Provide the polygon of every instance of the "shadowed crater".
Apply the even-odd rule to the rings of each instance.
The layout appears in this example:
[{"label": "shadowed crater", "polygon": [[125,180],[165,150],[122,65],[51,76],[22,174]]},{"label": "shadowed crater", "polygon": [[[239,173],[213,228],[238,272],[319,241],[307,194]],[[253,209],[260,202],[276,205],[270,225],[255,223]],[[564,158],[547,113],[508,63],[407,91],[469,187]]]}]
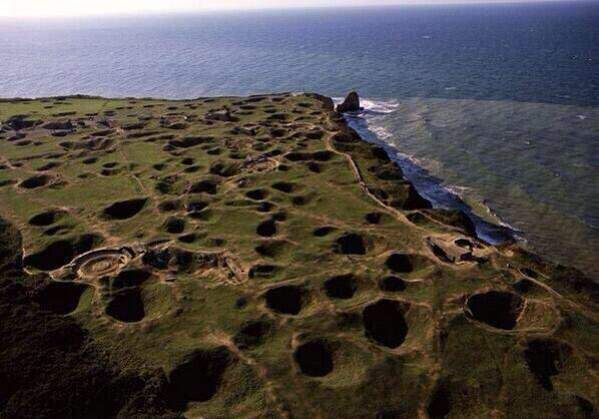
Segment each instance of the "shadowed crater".
[{"label": "shadowed crater", "polygon": [[209,350],[196,350],[184,358],[182,362],[173,369],[170,374],[169,379],[173,391],[177,396],[181,398],[183,403],[190,401],[194,401],[203,402],[212,399],[219,389],[224,374],[233,359],[232,355],[226,347],[222,346]]},{"label": "shadowed crater", "polygon": [[431,419],[444,418],[450,413],[451,409],[451,402],[450,395],[449,391],[444,383],[439,383],[435,388],[427,407],[427,413]]},{"label": "shadowed crater", "polygon": [[57,314],[64,315],[73,312],[78,306],[81,296],[89,287],[86,285],[77,283],[57,282],[51,282],[35,293],[35,299],[43,309],[51,311]]},{"label": "shadowed crater", "polygon": [[553,391],[553,384],[550,377],[557,375],[566,358],[571,354],[571,348],[564,343],[551,339],[540,338],[528,341],[524,354],[525,361],[532,373],[543,388],[549,391]]},{"label": "shadowed crater", "polygon": [[297,347],[293,355],[296,362],[303,374],[314,377],[322,377],[328,375],[333,369],[333,351],[330,344],[325,339],[317,339],[302,344]]},{"label": "shadowed crater", "polygon": [[185,220],[175,217],[169,217],[165,222],[163,226],[164,230],[169,233],[172,234],[182,234],[185,229]]},{"label": "shadowed crater", "polygon": [[112,285],[117,288],[125,288],[139,286],[148,279],[151,275],[151,273],[145,270],[141,269],[127,269],[118,273],[118,274],[112,281]]},{"label": "shadowed crater", "polygon": [[56,210],[49,210],[38,214],[31,217],[28,221],[29,224],[35,226],[47,226],[51,225],[55,223],[65,215],[66,215],[66,211]]},{"label": "shadowed crater", "polygon": [[295,315],[299,313],[302,309],[305,291],[301,287],[293,285],[286,285],[268,290],[265,294],[266,304],[268,308],[279,313]]},{"label": "shadowed crater", "polygon": [[407,273],[424,268],[431,264],[431,262],[427,257],[419,255],[399,253],[393,253],[386,259],[385,264],[387,268],[394,272],[399,273]]},{"label": "shadowed crater", "polygon": [[354,233],[346,233],[341,236],[334,242],[333,246],[333,250],[337,253],[345,254],[349,254],[364,255],[366,252],[364,241],[361,235]]},{"label": "shadowed crater", "polygon": [[89,234],[79,237],[76,241],[62,240],[56,241],[50,244],[39,252],[26,256],[23,261],[24,265],[44,271],[51,271],[59,268],[67,264],[76,256],[92,249],[102,239],[98,236],[93,234]]},{"label": "shadowed crater", "polygon": [[103,214],[106,218],[118,220],[122,220],[126,219],[131,218],[137,214],[143,209],[147,202],[147,198],[139,198],[116,202],[115,202],[110,205],[103,210]]},{"label": "shadowed crater", "polygon": [[313,235],[317,237],[322,237],[326,236],[336,230],[337,229],[331,226],[322,226],[324,227],[319,227],[313,230]]},{"label": "shadowed crater", "polygon": [[145,311],[143,302],[141,296],[140,290],[136,288],[121,292],[113,297],[108,304],[106,308],[106,314],[107,314],[117,320],[128,323],[141,321],[145,316]]},{"label": "shadowed crater", "polygon": [[273,322],[265,318],[253,320],[244,323],[240,329],[233,338],[233,340],[236,346],[241,349],[246,349],[260,345],[264,340],[265,336],[270,333],[274,326]]},{"label": "shadowed crater", "polygon": [[23,181],[19,184],[19,187],[27,189],[33,189],[45,186],[49,184],[53,179],[51,176],[45,175],[35,175]]},{"label": "shadowed crater", "polygon": [[365,330],[365,335],[379,344],[391,348],[395,348],[401,345],[404,341],[408,331],[408,326],[405,320],[404,315],[405,305],[397,301],[385,299],[383,299],[366,307],[363,311],[363,322]]},{"label": "shadowed crater", "polygon": [[406,285],[405,281],[398,277],[394,276],[387,276],[379,279],[379,287],[382,291],[391,292],[398,292],[406,290]]},{"label": "shadowed crater", "polygon": [[475,294],[468,298],[466,306],[466,314],[470,317],[476,320],[487,324],[493,327],[506,330],[511,330],[516,326],[517,320],[523,308],[523,299],[518,295],[510,292],[502,291],[490,291],[483,293]]},{"label": "shadowed crater", "polygon": [[262,200],[268,197],[268,191],[264,189],[253,189],[255,190],[248,191],[246,194],[247,197],[254,200]]},{"label": "shadowed crater", "polygon": [[335,276],[325,281],[324,286],[326,294],[329,298],[336,299],[347,299],[352,298],[358,288],[356,279],[353,274],[347,274],[343,275]]},{"label": "shadowed crater", "polygon": [[275,235],[277,231],[276,223],[274,219],[270,219],[265,221],[264,221],[259,224],[256,229],[257,234],[264,237],[269,237]]}]

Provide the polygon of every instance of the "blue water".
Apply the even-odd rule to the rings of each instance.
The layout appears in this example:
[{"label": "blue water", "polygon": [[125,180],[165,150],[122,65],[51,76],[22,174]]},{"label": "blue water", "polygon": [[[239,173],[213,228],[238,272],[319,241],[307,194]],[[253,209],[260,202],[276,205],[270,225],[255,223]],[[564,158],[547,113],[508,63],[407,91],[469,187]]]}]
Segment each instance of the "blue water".
[{"label": "blue water", "polygon": [[361,115],[364,132],[396,148],[404,162],[416,163],[422,170],[407,169],[431,195],[439,194],[423,178],[453,190],[467,202],[482,202],[500,219],[520,231],[530,247],[560,262],[573,263],[593,274],[599,275],[599,120],[599,2],[581,2],[479,5],[411,6],[381,8],[275,11],[66,20],[0,20],[0,97],[33,97],[79,93],[109,96],[149,96],[175,98],[280,91],[315,91],[336,97],[356,88],[373,108],[384,106],[386,112]]}]

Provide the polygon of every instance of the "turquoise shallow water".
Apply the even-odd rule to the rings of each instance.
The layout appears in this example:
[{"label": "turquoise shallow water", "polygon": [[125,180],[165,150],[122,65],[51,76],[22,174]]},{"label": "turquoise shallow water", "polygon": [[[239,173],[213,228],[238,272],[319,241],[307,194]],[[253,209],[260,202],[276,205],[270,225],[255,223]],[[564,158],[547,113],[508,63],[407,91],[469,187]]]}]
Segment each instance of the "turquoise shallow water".
[{"label": "turquoise shallow water", "polygon": [[315,91],[337,97],[355,88],[379,111],[362,115],[369,133],[397,148],[405,162],[413,161],[427,171],[409,170],[428,194],[436,195],[430,179],[457,192],[467,200],[483,201],[503,221],[520,231],[530,246],[555,260],[576,265],[599,277],[599,111],[599,3],[579,1],[566,3],[399,7],[385,8],[280,11],[71,20],[29,21],[0,20],[0,97],[64,95],[78,93],[111,96],[152,96],[173,98],[280,91]]}]

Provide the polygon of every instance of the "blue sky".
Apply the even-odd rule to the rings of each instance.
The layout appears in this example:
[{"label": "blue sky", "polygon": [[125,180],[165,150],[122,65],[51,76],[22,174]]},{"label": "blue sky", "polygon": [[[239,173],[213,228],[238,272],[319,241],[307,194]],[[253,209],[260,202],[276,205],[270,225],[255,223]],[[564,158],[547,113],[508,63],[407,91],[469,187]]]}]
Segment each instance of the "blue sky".
[{"label": "blue sky", "polygon": [[153,13],[196,11],[220,9],[236,10],[245,9],[299,7],[363,6],[390,5],[398,4],[463,3],[497,2],[505,0],[350,0],[208,0],[0,0],[0,16],[18,17],[71,16],[112,14]]}]

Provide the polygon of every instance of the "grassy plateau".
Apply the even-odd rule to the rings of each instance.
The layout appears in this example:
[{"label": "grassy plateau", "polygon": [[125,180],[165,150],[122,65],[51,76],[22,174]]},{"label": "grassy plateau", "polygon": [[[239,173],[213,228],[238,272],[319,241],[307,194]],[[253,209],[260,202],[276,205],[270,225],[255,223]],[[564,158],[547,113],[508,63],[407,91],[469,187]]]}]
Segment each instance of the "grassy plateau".
[{"label": "grassy plateau", "polygon": [[596,417],[599,400],[599,294],[597,285],[576,270],[546,261],[511,242],[495,247],[475,238],[473,224],[462,213],[431,208],[382,149],[361,139],[333,108],[332,100],[318,95],[289,93],[243,97],[207,98],[180,101],[78,97],[0,100],[0,317],[0,417],[138,417],[439,418],[507,418]]}]

